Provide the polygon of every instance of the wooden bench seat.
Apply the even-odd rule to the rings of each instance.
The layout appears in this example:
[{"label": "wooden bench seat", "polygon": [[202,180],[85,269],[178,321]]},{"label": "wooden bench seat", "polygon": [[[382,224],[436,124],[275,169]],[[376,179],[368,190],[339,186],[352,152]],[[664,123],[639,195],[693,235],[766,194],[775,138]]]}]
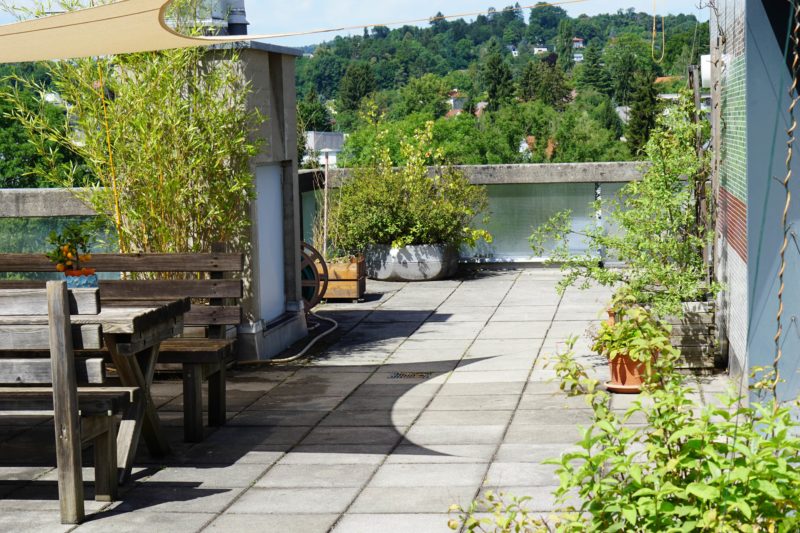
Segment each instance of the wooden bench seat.
[{"label": "wooden bench seat", "polygon": [[[139,388],[115,387],[77,387],[78,412],[82,416],[111,415],[122,412],[138,399]],[[54,407],[54,389],[50,387],[0,387],[0,417],[11,414],[17,417],[23,410],[26,414],[47,415],[53,415]]]},{"label": "wooden bench seat", "polygon": [[[0,301],[7,303],[1,307],[0,348],[7,356],[0,359],[0,394],[0,419],[4,416],[48,415],[54,418],[61,523],[78,524],[85,518],[81,447],[90,444],[94,447],[95,497],[99,502],[116,500],[118,481],[117,432],[117,415],[123,415],[130,406],[138,402],[139,389],[127,387],[78,387],[79,382],[103,383],[105,376],[101,359],[75,359],[71,315],[89,317],[100,314],[98,290],[67,291],[65,282],[50,281],[44,290],[26,290],[0,289]],[[49,348],[48,358],[33,357],[26,350],[41,350]]]},{"label": "wooden bench seat", "polygon": [[[207,254],[94,254],[90,265],[99,272],[127,273],[129,277],[166,275],[178,278],[189,276],[193,279],[120,279],[100,281],[100,299],[104,309],[137,305],[147,306],[178,298],[193,298],[192,308],[184,316],[185,330],[194,332],[183,338],[164,341],[161,345],[158,360],[160,365],[182,365],[184,402],[184,439],[188,442],[200,442],[204,436],[202,382],[208,380],[208,422],[210,427],[224,425],[226,421],[226,369],[234,360],[236,339],[228,336],[241,323],[242,313],[240,302],[244,291],[241,279],[227,279],[228,275],[240,276],[244,265],[244,255],[239,253],[224,253],[220,251]],[[42,254],[0,254],[0,272],[52,272],[54,265]],[[43,286],[43,282],[27,281],[1,281],[0,287],[26,288]],[[105,350],[77,351],[80,357],[100,356],[108,358]],[[222,246],[215,246],[215,250],[223,250]]]}]

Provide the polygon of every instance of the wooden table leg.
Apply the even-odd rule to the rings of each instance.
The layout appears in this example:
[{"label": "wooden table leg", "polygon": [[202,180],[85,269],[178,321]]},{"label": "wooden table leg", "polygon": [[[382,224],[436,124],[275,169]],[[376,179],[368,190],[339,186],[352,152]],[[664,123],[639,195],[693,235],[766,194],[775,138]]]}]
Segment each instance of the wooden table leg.
[{"label": "wooden table leg", "polygon": [[130,476],[140,437],[143,436],[152,456],[159,457],[169,453],[169,446],[161,427],[157,412],[150,393],[154,370],[159,348],[154,346],[142,354],[143,371],[138,357],[120,356],[116,348],[116,341],[113,335],[104,335],[104,340],[124,386],[134,386],[140,389],[139,401],[131,405],[123,416],[118,432],[117,445],[118,466],[120,470],[119,483],[125,483]]}]

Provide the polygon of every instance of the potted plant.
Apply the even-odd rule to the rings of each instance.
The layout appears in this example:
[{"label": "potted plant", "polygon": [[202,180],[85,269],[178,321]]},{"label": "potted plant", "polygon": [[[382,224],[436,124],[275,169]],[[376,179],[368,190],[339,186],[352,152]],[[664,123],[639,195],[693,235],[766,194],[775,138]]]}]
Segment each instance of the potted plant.
[{"label": "potted plant", "polygon": [[365,254],[367,277],[387,281],[419,281],[443,279],[452,276],[457,271],[460,245],[474,246],[479,239],[492,240],[488,232],[475,226],[489,205],[485,187],[472,185],[463,173],[454,168],[441,166],[442,155],[431,148],[433,137],[433,122],[429,122],[411,138],[402,142],[403,166],[395,167],[388,149],[379,148],[385,143],[387,133],[378,120],[373,158],[354,168],[352,175],[335,193],[331,203],[329,227],[329,248],[344,256]]},{"label": "potted plant", "polygon": [[678,356],[678,352],[670,342],[670,326],[659,323],[648,309],[637,305],[632,306],[622,305],[609,309],[609,319],[602,323],[594,338],[593,350],[609,359],[611,374],[611,382],[607,383],[607,389],[613,392],[628,394],[640,393],[644,383],[657,381],[660,373],[655,370],[669,364]]},{"label": "potted plant", "polygon": [[55,265],[56,270],[64,274],[69,288],[93,288],[98,286],[98,281],[94,268],[87,267],[86,263],[90,262],[92,258],[90,251],[90,247],[93,241],[91,234],[91,229],[88,224],[70,223],[60,232],[52,231],[47,240],[54,248],[46,255]]},{"label": "potted plant", "polygon": [[[583,228],[574,227],[571,211],[559,212],[531,235],[531,244],[538,255],[549,255],[550,261],[561,265],[565,275],[559,285],[561,291],[572,285],[587,287],[594,283],[614,287],[625,286],[636,303],[645,306],[663,321],[674,324],[673,344],[682,348],[681,368],[713,369],[716,363],[712,347],[714,340],[714,299],[721,286],[711,279],[705,257],[714,238],[713,227],[703,206],[703,198],[712,196],[707,190],[708,161],[696,153],[697,134],[705,135],[704,126],[693,123],[694,105],[684,94],[679,102],[658,118],[658,123],[645,148],[645,156],[649,163],[642,166],[642,180],[628,183],[616,198],[596,202],[589,207],[594,213],[603,210],[609,223],[602,225],[591,224]],[[576,254],[572,248],[576,234],[583,239],[590,253]],[[609,260],[622,266],[618,268],[607,268]]]}]

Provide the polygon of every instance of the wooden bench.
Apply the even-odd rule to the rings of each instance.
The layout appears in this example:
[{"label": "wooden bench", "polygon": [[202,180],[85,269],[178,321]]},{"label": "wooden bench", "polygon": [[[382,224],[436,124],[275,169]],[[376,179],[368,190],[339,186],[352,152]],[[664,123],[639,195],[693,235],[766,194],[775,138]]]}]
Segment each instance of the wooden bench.
[{"label": "wooden bench", "polygon": [[[242,316],[240,302],[243,292],[242,279],[225,279],[226,275],[239,274],[243,271],[244,258],[242,253],[219,253],[205,254],[94,254],[90,265],[99,272],[146,274],[192,275],[193,279],[127,279],[100,281],[100,295],[103,307],[156,304],[177,298],[189,297],[193,299],[192,309],[183,316],[187,332],[183,338],[166,340],[162,343],[158,359],[159,364],[178,364],[182,366],[184,413],[184,437],[187,442],[199,442],[203,439],[202,381],[208,380],[208,417],[209,427],[224,425],[226,421],[226,368],[233,360],[235,339],[228,336],[228,329],[240,325]],[[37,254],[1,254],[0,259],[0,272],[53,272],[53,265],[45,256]],[[0,286],[23,288],[41,286],[42,282],[20,281],[2,281]],[[81,355],[98,355],[91,352],[81,352]]]},{"label": "wooden bench", "polygon": [[[100,346],[99,326],[90,325],[72,328],[70,315],[98,315],[100,310],[98,290],[67,291],[66,282],[47,282],[46,289],[26,290],[0,289],[0,350],[34,350],[49,349],[50,359],[26,358],[27,352],[21,351],[12,358],[0,358],[0,383],[13,386],[0,386],[0,415],[35,415],[50,414],[54,418],[59,497],[62,524],[78,524],[85,517],[81,449],[83,445],[94,445],[95,497],[98,501],[113,501],[117,495],[118,466],[117,459],[117,415],[122,414],[129,405],[137,401],[138,389],[121,387],[78,387],[78,382],[102,385],[105,379],[103,359],[75,359],[74,348],[96,348]],[[47,317],[46,325],[29,318],[43,315]]]}]

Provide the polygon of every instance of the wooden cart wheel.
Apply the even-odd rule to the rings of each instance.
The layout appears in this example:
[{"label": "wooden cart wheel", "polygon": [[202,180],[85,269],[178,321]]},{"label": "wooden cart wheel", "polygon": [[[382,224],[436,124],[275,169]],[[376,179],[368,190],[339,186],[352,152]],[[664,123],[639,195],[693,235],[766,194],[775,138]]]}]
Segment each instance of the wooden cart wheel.
[{"label": "wooden cart wheel", "polygon": [[306,313],[310,312],[321,300],[327,290],[329,277],[326,263],[323,257],[316,249],[306,242],[301,242],[301,291]]}]

